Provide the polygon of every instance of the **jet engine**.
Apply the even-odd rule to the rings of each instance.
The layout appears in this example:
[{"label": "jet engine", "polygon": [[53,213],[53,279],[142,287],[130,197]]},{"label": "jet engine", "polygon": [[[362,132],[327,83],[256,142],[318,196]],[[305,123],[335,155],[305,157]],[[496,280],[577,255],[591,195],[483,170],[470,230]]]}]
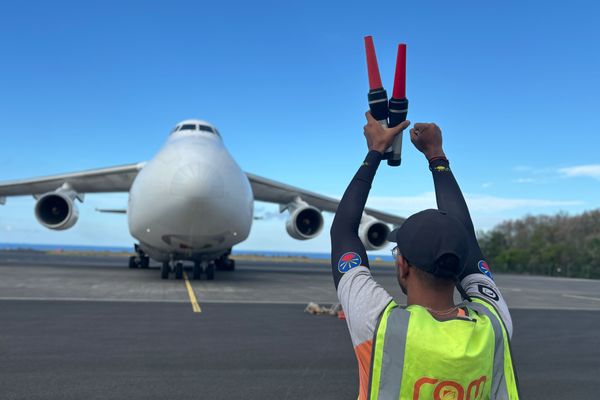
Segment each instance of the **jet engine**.
[{"label": "jet engine", "polygon": [[35,207],[35,215],[39,223],[48,229],[59,230],[65,230],[74,226],[78,219],[79,213],[76,205],[74,201],[77,198],[81,199],[79,195],[73,191],[59,189],[59,190],[41,195],[37,200]]},{"label": "jet engine", "polygon": [[359,227],[359,237],[366,249],[367,250],[379,250],[386,245],[388,236],[390,232],[388,225],[380,221],[375,218],[365,214],[361,220],[361,223]]},{"label": "jet engine", "polygon": [[289,210],[290,214],[288,219],[286,222],[286,230],[291,237],[298,240],[305,240],[314,238],[320,233],[323,227],[324,223],[323,217],[320,210],[315,207],[311,206],[299,198],[286,206],[281,207],[280,211]]}]

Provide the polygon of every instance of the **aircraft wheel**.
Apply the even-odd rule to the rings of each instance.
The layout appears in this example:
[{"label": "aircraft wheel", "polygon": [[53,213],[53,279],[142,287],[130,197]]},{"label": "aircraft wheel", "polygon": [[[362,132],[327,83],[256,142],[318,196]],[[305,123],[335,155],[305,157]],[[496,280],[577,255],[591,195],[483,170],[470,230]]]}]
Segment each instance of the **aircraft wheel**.
[{"label": "aircraft wheel", "polygon": [[214,280],[215,276],[215,264],[213,263],[209,263],[209,264],[206,268],[206,274],[207,280]]},{"label": "aircraft wheel", "polygon": [[141,259],[141,268],[145,269],[149,268],[149,264],[150,258],[147,256],[143,256]]},{"label": "aircraft wheel", "polygon": [[235,260],[230,259],[226,259],[224,263],[226,272],[227,271],[234,271],[235,269]]},{"label": "aircraft wheel", "polygon": [[193,279],[196,280],[200,280],[201,278],[202,271],[202,267],[200,263],[198,262],[194,262],[193,273]]},{"label": "aircraft wheel", "polygon": [[170,264],[168,261],[164,261],[161,267],[161,278],[163,279],[167,279],[169,278],[170,268]]},{"label": "aircraft wheel", "polygon": [[130,269],[134,269],[138,267],[137,263],[136,258],[135,256],[130,256],[129,259],[129,267]]},{"label": "aircraft wheel", "polygon": [[235,261],[225,257],[219,259],[215,261],[217,271],[233,271],[235,268]]},{"label": "aircraft wheel", "polygon": [[183,265],[181,262],[177,262],[175,266],[175,278],[178,279],[182,279],[183,277]]}]

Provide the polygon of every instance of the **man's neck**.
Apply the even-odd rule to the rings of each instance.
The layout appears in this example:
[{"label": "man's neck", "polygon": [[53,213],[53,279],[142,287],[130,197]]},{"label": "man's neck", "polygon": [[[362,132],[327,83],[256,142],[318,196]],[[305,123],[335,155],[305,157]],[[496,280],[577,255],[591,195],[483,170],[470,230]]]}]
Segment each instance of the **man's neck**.
[{"label": "man's neck", "polygon": [[432,311],[447,311],[455,306],[453,298],[453,290],[446,293],[442,293],[435,291],[429,291],[420,289],[422,290],[408,290],[407,304],[411,305],[415,304],[427,308]]}]

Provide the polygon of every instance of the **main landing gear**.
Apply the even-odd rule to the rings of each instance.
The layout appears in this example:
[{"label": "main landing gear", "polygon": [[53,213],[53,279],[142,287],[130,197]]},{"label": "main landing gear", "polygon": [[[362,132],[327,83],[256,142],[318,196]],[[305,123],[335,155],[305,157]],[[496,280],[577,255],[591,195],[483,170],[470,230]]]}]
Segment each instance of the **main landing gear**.
[{"label": "main landing gear", "polygon": [[219,258],[219,259],[215,260],[216,269],[220,271],[234,271],[235,269],[235,260],[230,259],[229,256],[231,252],[229,250],[229,252]]},{"label": "main landing gear", "polygon": [[132,269],[139,268],[148,269],[149,265],[150,258],[141,250],[137,244],[133,246],[137,255],[129,257],[129,262],[128,266]]},{"label": "main landing gear", "polygon": [[[205,274],[207,280],[214,280],[215,276],[215,262],[199,261],[195,261],[192,272],[192,277],[194,280],[198,280],[202,279],[202,275]],[[168,279],[171,271],[173,271],[175,275],[175,279],[182,279],[183,277],[184,268],[182,262],[168,261],[164,261],[161,267],[161,279]]]}]

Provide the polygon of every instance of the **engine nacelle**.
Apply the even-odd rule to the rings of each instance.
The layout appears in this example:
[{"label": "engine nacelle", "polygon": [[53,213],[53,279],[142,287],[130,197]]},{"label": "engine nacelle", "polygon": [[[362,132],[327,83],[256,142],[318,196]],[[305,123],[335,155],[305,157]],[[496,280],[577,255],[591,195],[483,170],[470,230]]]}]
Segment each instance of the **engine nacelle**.
[{"label": "engine nacelle", "polygon": [[44,194],[39,197],[35,206],[35,215],[39,223],[48,229],[57,230],[65,230],[74,226],[78,219],[79,215],[78,209],[74,201],[78,196],[75,192],[69,191],[64,191],[60,190]]},{"label": "engine nacelle", "polygon": [[305,202],[298,198],[293,202],[284,207],[281,208],[281,211],[288,209],[290,213],[288,220],[286,222],[286,230],[291,237],[298,240],[307,240],[315,237],[322,231],[324,224],[324,220],[320,210],[315,207],[309,205]]},{"label": "engine nacelle", "polygon": [[388,236],[391,231],[388,225],[370,216],[365,214],[361,220],[361,223],[359,227],[359,237],[366,249],[367,250],[378,250],[382,248],[386,245]]}]

